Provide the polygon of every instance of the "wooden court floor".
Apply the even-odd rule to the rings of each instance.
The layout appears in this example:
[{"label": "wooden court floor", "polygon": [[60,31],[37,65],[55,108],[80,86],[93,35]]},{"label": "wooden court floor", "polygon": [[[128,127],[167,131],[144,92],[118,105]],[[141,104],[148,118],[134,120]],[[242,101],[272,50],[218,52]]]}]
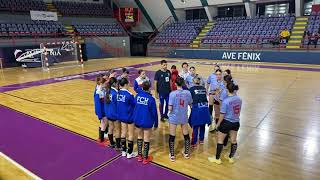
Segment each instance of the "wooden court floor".
[{"label": "wooden court floor", "polygon": [[[192,154],[190,160],[185,160],[180,153],[183,145],[183,138],[180,129],[177,133],[176,144],[177,161],[172,163],[168,158],[168,123],[161,122],[159,128],[153,132],[153,137],[151,143],[151,153],[155,162],[198,179],[311,179],[319,179],[320,175],[320,113],[320,66],[261,63],[230,62],[206,60],[189,60],[170,59],[169,67],[174,64],[181,70],[181,62],[186,61],[191,62],[199,74],[205,77],[212,73],[213,66],[208,63],[220,63],[223,69],[231,69],[236,80],[240,87],[239,94],[243,101],[243,106],[241,114],[241,126],[238,138],[238,148],[236,163],[230,166],[224,158],[222,165],[211,164],[206,158],[215,153],[216,141],[216,135],[206,132],[205,143],[192,150]],[[97,139],[98,121],[94,114],[93,97],[94,81],[76,78],[76,79],[35,86],[26,87],[16,90],[0,93],[0,104],[30,115],[91,138]],[[72,66],[64,68],[53,68],[48,71],[43,71],[38,68],[24,70],[20,68],[15,68],[0,70],[0,86],[5,86],[33,81],[107,69],[121,67],[126,67],[138,64],[144,64],[143,70],[156,71],[161,66],[150,64],[162,60],[158,58],[114,58],[116,59],[94,60],[85,63],[84,67]],[[1,179],[31,179],[27,175],[4,159],[0,159]],[[229,153],[230,147],[222,155]]]}]

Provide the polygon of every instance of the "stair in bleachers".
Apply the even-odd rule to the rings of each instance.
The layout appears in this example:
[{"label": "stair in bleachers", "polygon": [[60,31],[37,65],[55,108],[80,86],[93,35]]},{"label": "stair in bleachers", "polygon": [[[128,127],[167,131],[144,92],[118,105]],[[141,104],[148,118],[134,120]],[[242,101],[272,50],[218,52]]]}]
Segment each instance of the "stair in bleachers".
[{"label": "stair in bleachers", "polygon": [[210,31],[214,25],[214,22],[207,22],[207,24],[203,27],[201,31],[198,35],[192,42],[190,45],[190,47],[195,48],[199,48],[201,43],[201,41],[206,35],[206,33]]},{"label": "stair in bleachers", "polygon": [[46,3],[47,9],[52,12],[57,12],[58,17],[61,17],[62,15],[54,5],[55,4],[50,3]]},{"label": "stair in bleachers", "polygon": [[303,38],[304,34],[304,33],[306,29],[308,18],[306,17],[297,17],[293,26],[293,27],[290,38],[286,47],[286,48],[291,49],[297,49],[301,48]]},{"label": "stair in bleachers", "polygon": [[[84,39],[78,34],[76,37],[74,34],[71,35],[72,39],[76,42],[80,42],[78,43],[82,44],[84,43]],[[70,25],[64,25],[65,29],[68,33],[74,33],[75,31],[75,30],[74,26]]]}]

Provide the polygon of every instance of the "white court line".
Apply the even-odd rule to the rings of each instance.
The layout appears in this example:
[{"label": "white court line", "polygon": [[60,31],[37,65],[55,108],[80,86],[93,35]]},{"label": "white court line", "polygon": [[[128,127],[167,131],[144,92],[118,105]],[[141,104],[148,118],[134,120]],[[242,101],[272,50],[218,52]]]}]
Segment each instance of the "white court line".
[{"label": "white court line", "polygon": [[13,160],[9,157],[4,154],[5,153],[0,152],[0,156],[2,157],[11,163],[24,172],[31,177],[36,180],[42,180],[42,179],[34,174],[30,171],[25,168]]}]

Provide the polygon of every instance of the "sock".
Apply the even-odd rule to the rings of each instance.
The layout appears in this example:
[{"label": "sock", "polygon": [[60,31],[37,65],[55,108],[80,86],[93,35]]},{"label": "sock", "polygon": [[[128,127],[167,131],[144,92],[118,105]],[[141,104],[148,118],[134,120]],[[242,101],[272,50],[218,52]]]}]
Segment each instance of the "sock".
[{"label": "sock", "polygon": [[110,145],[112,145],[112,147],[115,143],[113,138],[113,134],[108,134],[109,142],[110,140]]},{"label": "sock", "polygon": [[121,138],[121,147],[123,152],[127,152],[126,142],[126,138]]},{"label": "sock", "polygon": [[142,150],[143,140],[142,139],[138,139],[137,141],[138,153],[139,156],[142,156]]},{"label": "sock", "polygon": [[218,123],[219,119],[220,118],[216,118],[215,120],[216,124]]},{"label": "sock", "polygon": [[229,158],[232,158],[234,156],[237,149],[237,143],[233,144],[231,144],[231,149],[230,153]]},{"label": "sock", "polygon": [[149,142],[144,142],[144,152],[143,157],[144,159],[148,159],[149,146]]},{"label": "sock", "polygon": [[174,148],[175,140],[175,136],[169,135],[169,151],[171,156],[174,156]]},{"label": "sock", "polygon": [[223,145],[226,146],[227,146],[229,137],[228,133],[224,140]]},{"label": "sock", "polygon": [[133,151],[133,145],[134,145],[133,141],[128,140],[128,154],[131,154]]},{"label": "sock", "polygon": [[107,134],[108,134],[109,125],[107,125],[105,130],[104,133]]},{"label": "sock", "polygon": [[99,138],[100,142],[103,142],[104,140],[104,130],[103,132],[99,126]]},{"label": "sock", "polygon": [[220,159],[220,156],[223,149],[223,144],[219,144],[218,142],[216,152],[216,159]]},{"label": "sock", "polygon": [[212,116],[213,110],[213,105],[209,105],[209,110],[210,116]]},{"label": "sock", "polygon": [[121,147],[121,138],[116,138],[116,148],[120,149]]},{"label": "sock", "polygon": [[189,154],[190,146],[190,138],[189,134],[185,135],[184,134],[185,146],[185,152],[183,153],[188,154]]}]

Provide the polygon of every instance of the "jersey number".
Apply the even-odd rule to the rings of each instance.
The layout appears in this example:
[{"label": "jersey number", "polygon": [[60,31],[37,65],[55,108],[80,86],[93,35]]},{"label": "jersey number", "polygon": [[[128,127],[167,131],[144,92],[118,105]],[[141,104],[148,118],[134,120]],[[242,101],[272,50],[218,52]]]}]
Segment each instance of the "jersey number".
[{"label": "jersey number", "polygon": [[183,99],[180,99],[179,101],[180,107],[184,107],[184,103],[185,103]]},{"label": "jersey number", "polygon": [[240,105],[235,105],[237,106],[233,106],[233,111],[235,116],[239,115],[240,113]]}]

